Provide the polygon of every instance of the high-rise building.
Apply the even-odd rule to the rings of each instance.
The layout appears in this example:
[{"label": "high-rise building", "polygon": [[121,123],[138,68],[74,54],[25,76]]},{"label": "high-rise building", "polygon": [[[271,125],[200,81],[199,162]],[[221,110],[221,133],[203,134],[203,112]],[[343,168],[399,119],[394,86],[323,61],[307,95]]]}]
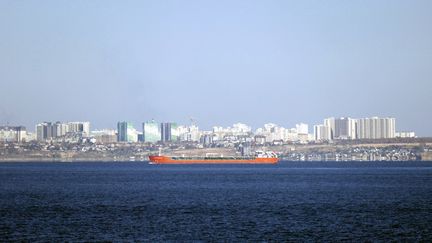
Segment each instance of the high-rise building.
[{"label": "high-rise building", "polygon": [[50,122],[46,122],[40,123],[36,125],[36,137],[38,141],[50,140],[53,139],[63,137],[68,135],[72,136],[81,137],[88,137],[90,134],[90,122],[58,122],[60,121],[54,123]]},{"label": "high-rise building", "polygon": [[44,129],[44,123],[40,123],[35,126],[36,138],[37,141],[42,141],[44,140],[46,135],[45,136]]},{"label": "high-rise building", "polygon": [[179,139],[179,134],[180,136],[179,132],[178,125],[177,123],[171,123],[171,136],[170,141],[178,141]]},{"label": "high-rise building", "polygon": [[69,131],[69,127],[67,123],[55,122],[57,123],[52,124],[53,137],[58,137],[65,136]]},{"label": "high-rise building", "polygon": [[36,125],[36,139],[39,141],[43,141],[51,139],[54,137],[53,130],[53,124],[50,122],[43,122]]},{"label": "high-rise building", "polygon": [[164,142],[170,141],[171,135],[171,124],[169,123],[162,123],[160,124],[161,132],[161,141]]},{"label": "high-rise building", "polygon": [[0,141],[5,142],[21,142],[25,140],[26,140],[26,128],[22,126],[0,126]]},{"label": "high-rise building", "polygon": [[133,126],[132,123],[128,122],[118,122],[117,125],[117,133],[118,131],[117,140],[119,142],[137,142],[138,138],[138,136],[137,132]]},{"label": "high-rise building", "polygon": [[68,132],[77,133],[83,133],[81,134],[85,137],[88,137],[90,134],[90,123],[88,122],[68,122],[67,124],[68,128]]},{"label": "high-rise building", "polygon": [[356,131],[356,125],[357,123],[355,119],[345,117],[341,117],[334,120],[334,129],[333,136],[334,134],[334,139],[355,139],[357,138]]},{"label": "high-rise building", "polygon": [[348,118],[348,129],[347,138],[350,139],[358,139],[357,128],[357,124],[358,120],[356,119]]},{"label": "high-rise building", "polygon": [[178,125],[175,123],[169,122],[167,123],[161,123],[160,127],[161,129],[161,141],[164,142],[173,141],[177,141],[179,137],[178,130],[177,132]]},{"label": "high-rise building", "polygon": [[395,133],[396,128],[395,125],[395,118],[385,118],[374,117],[370,118],[364,118],[358,119],[357,126],[357,132],[359,139],[379,139],[394,138],[396,134]]},{"label": "high-rise building", "polygon": [[334,137],[335,123],[335,118],[333,117],[325,119],[324,120],[324,126],[326,126],[330,128],[330,140],[333,140],[335,136]]},{"label": "high-rise building", "polygon": [[158,123],[153,120],[151,121],[150,121],[143,123],[143,138],[144,142],[148,142],[155,143],[161,140],[161,128]]},{"label": "high-rise building", "polygon": [[330,139],[357,139],[357,121],[358,120],[347,117],[336,118],[332,117],[330,118],[324,119],[324,126],[326,126],[330,128]]},{"label": "high-rise building", "polygon": [[329,126],[323,125],[315,125],[314,128],[314,140],[317,141],[330,141],[331,139],[331,130]]}]

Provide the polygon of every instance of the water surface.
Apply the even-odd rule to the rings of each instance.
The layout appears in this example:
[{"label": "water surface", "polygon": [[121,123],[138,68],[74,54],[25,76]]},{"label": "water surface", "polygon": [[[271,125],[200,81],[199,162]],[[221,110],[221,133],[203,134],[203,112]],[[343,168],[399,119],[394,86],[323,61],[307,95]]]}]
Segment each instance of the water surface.
[{"label": "water surface", "polygon": [[141,162],[115,163],[90,163],[0,163],[0,240],[5,241],[90,241],[99,240],[122,241],[189,241],[194,240],[211,241],[243,241],[247,240],[260,241],[303,240],[322,241],[359,240],[387,241],[391,240],[432,241],[432,163],[406,162],[282,162],[277,165],[150,165]]}]

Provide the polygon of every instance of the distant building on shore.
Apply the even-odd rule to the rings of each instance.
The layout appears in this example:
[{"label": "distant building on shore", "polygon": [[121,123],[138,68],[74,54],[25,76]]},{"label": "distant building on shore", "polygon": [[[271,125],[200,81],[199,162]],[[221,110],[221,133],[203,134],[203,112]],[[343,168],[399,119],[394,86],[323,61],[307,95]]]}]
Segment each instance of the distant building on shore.
[{"label": "distant building on shore", "polygon": [[21,142],[26,141],[26,128],[23,126],[0,126],[0,142]]},{"label": "distant building on shore", "polygon": [[331,129],[329,126],[323,125],[315,125],[314,128],[314,139],[315,141],[319,141],[323,142],[324,141],[330,141],[331,139]]},{"label": "distant building on shore", "polygon": [[99,130],[91,131],[91,137],[92,137],[97,140],[95,141],[98,143],[103,143],[101,144],[109,143],[113,143],[117,142],[117,138],[116,131],[112,129],[105,129],[103,130]]},{"label": "distant building on shore", "polygon": [[302,123],[298,123],[300,124],[296,124],[296,128],[297,134],[303,134],[307,135],[308,134],[309,128],[308,124]]},{"label": "distant building on shore", "polygon": [[[347,117],[335,118],[331,117],[331,118],[324,119],[324,124],[314,126],[314,137],[315,141],[333,140],[356,139],[381,139],[394,138],[396,137],[395,126],[395,118],[382,118],[376,117],[355,119]],[[326,131],[328,131],[328,135]]]},{"label": "distant building on shore", "polygon": [[357,124],[357,131],[359,139],[378,139],[395,138],[396,134],[395,129],[396,129],[395,122],[395,118],[386,118],[373,117],[369,118],[364,118],[358,119]]},{"label": "distant building on shore", "polygon": [[169,142],[173,141],[174,142],[178,140],[179,139],[178,128],[177,130],[178,126],[177,123],[169,122],[165,123],[161,123],[160,127],[161,131],[161,137],[160,137],[162,142]]},{"label": "distant building on shore", "polygon": [[328,140],[332,140],[334,139],[338,140],[349,139],[357,139],[357,119],[353,119],[348,117],[344,117],[336,118],[332,117],[330,118],[324,119],[324,126],[328,127],[329,129],[330,135]]},{"label": "distant building on shore", "polygon": [[153,120],[152,121],[148,121],[143,123],[143,141],[146,142],[155,143],[159,141],[161,141],[161,128],[160,124]]},{"label": "distant building on shore", "polygon": [[35,129],[36,133],[36,140],[41,141],[51,140],[68,136],[70,137],[74,136],[75,137],[86,137],[90,136],[90,122],[54,122],[56,123],[50,122],[44,122],[37,124]]},{"label": "distant building on shore", "polygon": [[415,132],[412,132],[403,131],[399,132],[396,132],[395,136],[398,138],[415,138],[416,136]]},{"label": "distant building on shore", "polygon": [[127,122],[123,121],[125,122],[118,122],[117,125],[117,141],[120,142],[137,142],[138,140],[138,134],[136,130],[131,122]]}]

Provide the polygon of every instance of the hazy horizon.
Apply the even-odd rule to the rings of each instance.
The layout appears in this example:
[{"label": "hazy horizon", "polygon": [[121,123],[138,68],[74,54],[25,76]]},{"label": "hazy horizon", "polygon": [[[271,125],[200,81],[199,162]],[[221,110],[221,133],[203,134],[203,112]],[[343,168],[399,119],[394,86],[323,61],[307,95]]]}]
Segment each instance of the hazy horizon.
[{"label": "hazy horizon", "polygon": [[240,121],[256,128],[270,122],[286,127],[292,127],[301,122],[309,124],[309,130],[325,118],[347,116],[355,118],[376,116],[395,117],[397,131],[414,131],[420,136],[432,136],[431,122],[432,60],[432,1],[219,1],[215,2],[183,1],[0,1],[0,83],[3,92],[0,98],[0,124],[24,125],[32,132],[36,123],[47,121],[90,121],[92,129],[115,128],[117,121],[131,121],[139,130],[141,122],[153,119],[160,121],[174,121],[180,124],[189,124],[189,118],[193,117],[201,128],[207,129],[214,125],[229,126]]}]

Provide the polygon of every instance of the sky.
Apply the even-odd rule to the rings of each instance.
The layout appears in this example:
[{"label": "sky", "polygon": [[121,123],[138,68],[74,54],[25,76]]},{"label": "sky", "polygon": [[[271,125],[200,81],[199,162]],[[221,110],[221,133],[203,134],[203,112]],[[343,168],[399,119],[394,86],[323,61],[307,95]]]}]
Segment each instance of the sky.
[{"label": "sky", "polygon": [[296,123],[305,122],[310,126],[322,123],[323,118],[346,116],[355,118],[376,116],[395,117],[397,130],[414,131],[421,136],[432,136],[432,1],[363,0],[343,1],[252,1],[190,1],[186,0],[124,1],[60,1],[31,1],[1,0],[0,6],[0,124],[23,125],[33,132],[35,124],[44,121],[90,121],[92,129],[115,128],[117,121],[132,121],[136,128],[141,128],[140,123],[151,119],[189,124],[191,116],[203,130],[215,125],[228,126],[240,121],[256,128],[270,122],[286,127],[294,127]]}]

